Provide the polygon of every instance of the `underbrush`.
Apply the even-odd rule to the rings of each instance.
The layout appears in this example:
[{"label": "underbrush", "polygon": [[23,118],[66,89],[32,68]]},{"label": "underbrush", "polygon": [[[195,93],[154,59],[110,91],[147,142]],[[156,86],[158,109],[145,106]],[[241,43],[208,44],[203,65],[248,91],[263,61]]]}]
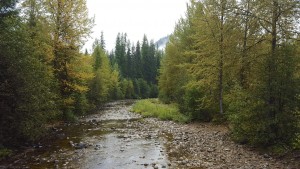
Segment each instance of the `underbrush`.
[{"label": "underbrush", "polygon": [[12,155],[12,151],[8,149],[4,148],[1,148],[0,146],[0,161]]},{"label": "underbrush", "polygon": [[142,116],[147,117],[156,117],[162,120],[170,120],[182,123],[186,123],[191,120],[190,119],[189,117],[185,115],[180,113],[177,105],[175,104],[165,104],[161,103],[158,99],[147,99],[138,101],[133,105],[132,110],[133,112],[140,113]]}]

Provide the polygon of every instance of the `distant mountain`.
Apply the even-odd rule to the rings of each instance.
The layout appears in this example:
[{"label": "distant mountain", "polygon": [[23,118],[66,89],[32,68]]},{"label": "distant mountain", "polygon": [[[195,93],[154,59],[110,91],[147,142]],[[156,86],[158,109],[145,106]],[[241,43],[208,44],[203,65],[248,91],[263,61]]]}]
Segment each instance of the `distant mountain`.
[{"label": "distant mountain", "polygon": [[158,49],[163,50],[161,49],[165,49],[166,45],[169,41],[169,36],[170,35],[166,36],[160,39],[155,43],[158,48]]}]

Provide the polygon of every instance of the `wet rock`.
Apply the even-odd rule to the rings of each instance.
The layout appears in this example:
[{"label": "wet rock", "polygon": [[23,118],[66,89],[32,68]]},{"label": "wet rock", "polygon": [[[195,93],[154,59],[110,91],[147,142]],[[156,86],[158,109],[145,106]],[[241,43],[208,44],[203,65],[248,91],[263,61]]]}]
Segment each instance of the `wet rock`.
[{"label": "wet rock", "polygon": [[271,157],[267,154],[264,154],[263,157],[265,158],[269,158]]},{"label": "wet rock", "polygon": [[96,147],[101,148],[105,147],[104,146],[100,144],[96,144]]},{"label": "wet rock", "polygon": [[69,164],[68,160],[67,162],[66,162],[62,165],[65,166]]},{"label": "wet rock", "polygon": [[88,147],[88,144],[81,142],[79,143],[74,144],[74,148],[77,149],[83,149]]},{"label": "wet rock", "polygon": [[120,138],[127,139],[131,137],[132,136],[130,136],[126,134],[124,135],[119,135],[118,138]]},{"label": "wet rock", "polygon": [[60,139],[64,139],[66,137],[65,133],[59,133],[61,134],[57,134],[57,138]]},{"label": "wet rock", "polygon": [[57,131],[59,130],[55,127],[52,127],[51,129],[56,132]]},{"label": "wet rock", "polygon": [[147,139],[151,139],[153,137],[149,134],[148,134],[144,137]]},{"label": "wet rock", "polygon": [[188,162],[188,160],[186,159],[180,162],[181,165],[186,165]]},{"label": "wet rock", "polygon": [[69,143],[73,148],[74,146],[74,145],[73,141],[69,141]]},{"label": "wet rock", "polygon": [[298,159],[300,158],[300,154],[295,154],[294,153],[293,158]]}]

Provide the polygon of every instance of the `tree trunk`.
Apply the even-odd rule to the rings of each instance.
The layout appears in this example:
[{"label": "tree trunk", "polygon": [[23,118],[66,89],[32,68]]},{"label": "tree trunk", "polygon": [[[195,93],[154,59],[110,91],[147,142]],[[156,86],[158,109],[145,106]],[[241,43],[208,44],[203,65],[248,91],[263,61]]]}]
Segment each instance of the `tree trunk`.
[{"label": "tree trunk", "polygon": [[278,0],[273,0],[272,19],[271,41],[271,53],[269,61],[268,79],[269,91],[269,98],[268,103],[270,108],[270,116],[273,118],[275,118],[276,113],[275,106],[276,102],[275,97],[276,99],[276,92],[274,89],[275,86],[274,86],[276,82],[274,82],[276,74],[275,72],[276,60],[276,55],[277,37],[277,31],[278,13]]},{"label": "tree trunk", "polygon": [[221,5],[221,15],[220,32],[220,40],[219,44],[220,52],[219,69],[219,102],[220,114],[223,114],[223,70],[224,48],[224,20],[226,0],[222,0]]},{"label": "tree trunk", "polygon": [[243,46],[241,58],[241,62],[240,77],[240,84],[242,88],[245,88],[246,86],[247,76],[246,78],[247,64],[247,46],[248,36],[249,24],[249,20],[248,11],[250,11],[250,4],[249,0],[246,2],[247,14],[245,16],[245,23],[243,39]]}]

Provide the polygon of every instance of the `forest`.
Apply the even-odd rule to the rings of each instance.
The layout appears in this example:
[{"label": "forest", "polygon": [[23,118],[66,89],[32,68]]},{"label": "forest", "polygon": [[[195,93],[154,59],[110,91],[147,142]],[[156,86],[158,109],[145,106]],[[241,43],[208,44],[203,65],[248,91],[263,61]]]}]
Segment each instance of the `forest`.
[{"label": "forest", "polygon": [[[105,48],[104,32],[92,45],[92,53],[80,52],[94,24],[93,18],[89,18],[85,0],[61,1],[50,1],[26,0],[21,3],[16,0],[6,0],[0,2],[0,71],[0,147],[15,146],[24,141],[34,141],[47,134],[47,126],[58,121],[75,121],[77,117],[93,112],[109,101],[123,99],[138,99],[154,97],[158,96],[157,78],[162,52],[158,50],[153,41],[149,41],[145,35],[142,42],[131,43],[125,32],[117,35],[115,49],[109,53]],[[16,7],[21,4],[21,8]]]},{"label": "forest", "polygon": [[280,145],[299,146],[300,135],[299,130],[300,119],[299,106],[299,65],[300,54],[299,29],[299,1],[289,0],[278,0],[266,1],[244,0],[239,1],[233,0],[205,0],[201,1],[192,1],[187,10],[186,17],[179,21],[166,48],[166,55],[163,59],[159,79],[159,98],[166,103],[173,102],[178,103],[181,112],[187,114],[194,120],[222,122],[227,123],[231,131],[232,138],[239,143],[247,143],[254,146],[267,146]]},{"label": "forest", "polygon": [[182,114],[186,115],[192,121],[222,123],[229,126],[232,139],[239,143],[245,143],[255,146],[278,146],[294,148],[300,148],[300,115],[299,111],[300,77],[300,54],[299,15],[300,4],[298,0],[274,0],[270,1],[242,0],[191,0],[187,8],[186,15],[179,20],[164,51],[158,50],[156,44],[145,35],[142,42],[131,42],[125,33],[119,33],[116,38],[114,51],[106,51],[104,33],[92,45],[92,52],[82,52],[82,48],[94,25],[94,18],[89,18],[85,0],[66,1],[62,0],[23,0],[21,4],[16,0],[1,0],[0,6],[0,148],[15,146],[22,142],[34,141],[47,134],[48,126],[58,121],[76,121],[77,117],[91,113],[98,109],[105,103],[113,100],[130,99],[158,98],[165,104],[176,104]]}]

